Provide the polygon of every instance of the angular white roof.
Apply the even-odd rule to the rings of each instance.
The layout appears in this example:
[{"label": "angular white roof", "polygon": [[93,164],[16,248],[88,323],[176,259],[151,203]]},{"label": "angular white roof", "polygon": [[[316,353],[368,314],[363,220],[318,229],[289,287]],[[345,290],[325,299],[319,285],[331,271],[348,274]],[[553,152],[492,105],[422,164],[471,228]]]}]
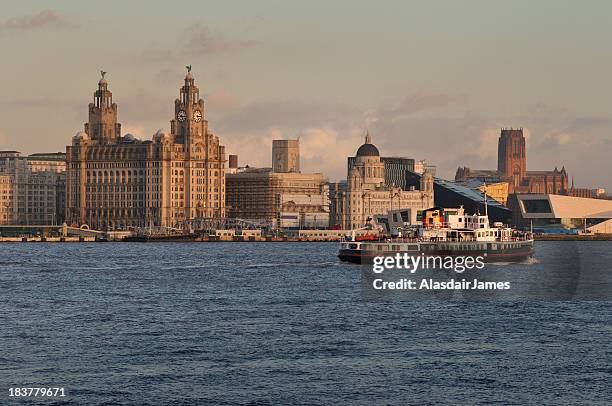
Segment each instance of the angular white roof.
[{"label": "angular white roof", "polygon": [[521,211],[524,218],[598,218],[605,219],[612,218],[612,200],[597,199],[548,194],[517,194],[519,202],[525,202],[529,200],[545,200],[549,202],[552,213],[539,213],[533,210],[525,210],[525,204],[520,204]]}]

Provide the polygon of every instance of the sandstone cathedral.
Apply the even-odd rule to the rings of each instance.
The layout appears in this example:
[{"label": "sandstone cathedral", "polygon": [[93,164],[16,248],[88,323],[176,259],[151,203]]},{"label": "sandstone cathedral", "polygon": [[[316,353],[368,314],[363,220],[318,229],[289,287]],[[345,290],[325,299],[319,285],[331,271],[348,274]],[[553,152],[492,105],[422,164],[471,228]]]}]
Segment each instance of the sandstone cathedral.
[{"label": "sandstone cathedral", "polygon": [[525,138],[521,129],[502,129],[498,142],[498,170],[473,170],[468,167],[458,167],[455,177],[455,181],[462,182],[472,179],[476,179],[485,183],[508,182],[508,193],[531,193],[568,194],[568,175],[564,167],[560,170],[556,168],[551,171],[527,171]]}]

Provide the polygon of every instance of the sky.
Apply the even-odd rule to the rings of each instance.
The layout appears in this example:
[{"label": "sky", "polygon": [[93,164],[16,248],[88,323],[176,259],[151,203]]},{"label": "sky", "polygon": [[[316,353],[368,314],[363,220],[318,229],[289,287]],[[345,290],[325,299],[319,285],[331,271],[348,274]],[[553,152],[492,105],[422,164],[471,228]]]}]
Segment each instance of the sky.
[{"label": "sky", "polygon": [[301,137],[302,171],[322,172],[331,180],[346,178],[346,157],[355,154],[367,128],[383,156],[402,156],[426,160],[438,167],[438,176],[452,179],[458,165],[479,169],[496,169],[497,141],[501,127],[523,127],[527,140],[527,170],[548,170],[565,166],[577,187],[604,187],[612,192],[612,35],[612,1],[498,1],[494,0],[438,1],[231,1],[131,2],[107,0],[97,1],[3,2],[0,6],[0,150],[18,150],[24,153],[63,151],[76,131],[82,130],[101,70],[105,70],[124,132],[146,140],[159,128],[169,129],[177,96],[189,63],[206,104],[206,117],[229,154],[238,154],[240,165],[270,166],[272,139]]}]

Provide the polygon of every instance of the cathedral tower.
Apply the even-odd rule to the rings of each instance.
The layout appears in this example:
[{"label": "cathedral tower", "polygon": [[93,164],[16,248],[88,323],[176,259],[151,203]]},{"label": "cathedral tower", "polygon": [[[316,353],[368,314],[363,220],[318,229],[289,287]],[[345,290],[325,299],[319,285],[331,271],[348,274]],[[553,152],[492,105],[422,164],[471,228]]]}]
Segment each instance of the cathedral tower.
[{"label": "cathedral tower", "polygon": [[511,180],[512,187],[519,187],[526,176],[526,153],[525,140],[522,127],[521,129],[502,129],[499,139],[498,146],[498,172],[502,175]]},{"label": "cathedral tower", "polygon": [[112,100],[112,94],[108,89],[108,84],[105,78],[106,72],[101,71],[101,78],[98,84],[98,89],[94,93],[94,102],[89,104],[89,122],[85,124],[85,131],[91,139],[97,141],[101,144],[107,144],[114,143],[121,133],[121,126],[117,121],[117,106]]}]

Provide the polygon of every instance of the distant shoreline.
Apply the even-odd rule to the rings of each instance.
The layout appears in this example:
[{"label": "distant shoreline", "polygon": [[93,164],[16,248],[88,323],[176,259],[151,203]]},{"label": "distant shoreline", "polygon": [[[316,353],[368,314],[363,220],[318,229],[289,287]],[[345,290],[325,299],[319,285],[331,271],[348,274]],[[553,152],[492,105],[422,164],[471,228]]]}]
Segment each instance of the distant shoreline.
[{"label": "distant shoreline", "polygon": [[583,235],[562,235],[547,234],[543,235],[534,235],[534,240],[541,241],[612,241],[612,234]]},{"label": "distant shoreline", "polygon": [[[301,238],[291,237],[279,238],[281,237],[267,238],[263,237],[255,238],[236,238],[210,239],[206,237],[182,238],[154,238],[146,240],[136,241],[108,240],[97,240],[93,237],[67,237],[63,238],[55,237],[48,237],[44,239],[40,237],[0,237],[0,243],[78,243],[101,242],[189,242],[220,243],[218,242],[250,242],[254,243],[269,242],[302,242],[306,243],[311,242],[331,242],[336,243],[340,240],[333,239]],[[534,235],[534,240],[539,241],[612,241],[612,234],[584,235]]]}]

